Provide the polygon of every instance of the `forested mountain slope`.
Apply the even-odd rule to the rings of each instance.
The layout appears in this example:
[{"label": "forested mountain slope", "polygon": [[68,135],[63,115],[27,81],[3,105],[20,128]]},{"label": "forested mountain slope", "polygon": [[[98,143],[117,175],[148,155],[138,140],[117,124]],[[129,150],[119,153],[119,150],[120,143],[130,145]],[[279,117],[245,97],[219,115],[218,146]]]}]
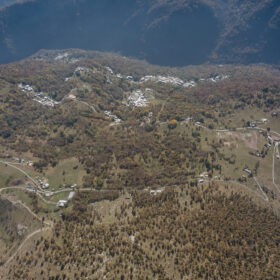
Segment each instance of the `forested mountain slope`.
[{"label": "forested mountain slope", "polygon": [[72,1],[68,0],[38,0],[9,6],[0,12],[0,62],[4,63],[27,56],[41,49],[79,48],[97,50],[119,52],[126,55],[145,59],[154,64],[179,66],[183,65],[204,63],[208,61],[225,63],[240,62],[246,63],[257,62],[278,63],[280,58],[279,43],[279,1],[275,0],[263,1],[250,0],[244,1],[229,0],[225,1],[215,0],[207,1],[203,0],[163,1],[150,0],[140,1],[130,1],[126,0],[118,1],[107,0],[103,1],[81,0]]}]

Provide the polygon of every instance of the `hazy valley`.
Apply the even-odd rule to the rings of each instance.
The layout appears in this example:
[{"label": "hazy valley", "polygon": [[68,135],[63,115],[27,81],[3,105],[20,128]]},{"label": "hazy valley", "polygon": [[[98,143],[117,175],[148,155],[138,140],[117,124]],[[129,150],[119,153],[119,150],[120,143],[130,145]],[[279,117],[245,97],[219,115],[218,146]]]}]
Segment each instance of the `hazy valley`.
[{"label": "hazy valley", "polygon": [[72,1],[68,0],[38,0],[34,1],[9,1],[21,3],[8,6],[0,11],[0,62],[4,63],[14,61],[28,56],[42,49],[53,49],[80,48],[89,50],[110,51],[117,52],[123,55],[136,57],[154,64],[172,66],[182,66],[209,62],[214,63],[267,63],[278,64],[280,59],[279,42],[279,28],[280,8],[278,0],[261,1],[253,0],[242,1],[234,0],[221,1],[217,0],[192,0],[174,1],[153,0],[135,1],[125,0],[119,1],[107,0],[103,1],[81,0]]}]

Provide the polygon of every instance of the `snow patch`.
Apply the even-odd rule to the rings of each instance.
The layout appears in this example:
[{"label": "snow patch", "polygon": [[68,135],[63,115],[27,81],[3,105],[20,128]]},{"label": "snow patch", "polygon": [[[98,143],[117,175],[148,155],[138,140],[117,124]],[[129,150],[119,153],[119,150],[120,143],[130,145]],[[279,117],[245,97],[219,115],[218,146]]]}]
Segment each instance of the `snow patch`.
[{"label": "snow patch", "polygon": [[25,85],[22,83],[21,82],[18,86],[21,91],[24,92],[34,92],[34,91],[33,87],[29,85]]},{"label": "snow patch", "polygon": [[53,59],[57,61],[64,60],[64,59],[69,57],[69,53],[65,52],[67,53],[61,53],[57,55],[57,56]]},{"label": "snow patch", "polygon": [[110,67],[106,66],[105,68],[109,73],[113,75],[114,73],[112,69]]},{"label": "snow patch", "polygon": [[196,83],[192,80],[188,81],[184,81],[181,79],[177,77],[169,76],[163,76],[159,75],[155,76],[151,75],[146,75],[148,76],[145,76],[140,79],[140,83],[151,82],[161,83],[174,85],[177,86],[182,86],[186,88],[196,86]]},{"label": "snow patch", "polygon": [[134,81],[134,80],[133,76],[126,76],[126,79],[130,81]]},{"label": "snow patch", "polygon": [[79,61],[81,59],[71,57],[69,53],[67,52],[63,53],[59,53],[54,59],[56,61],[58,61],[68,63],[75,63]]},{"label": "snow patch", "polygon": [[73,64],[80,61],[81,60],[76,58],[72,58],[68,60],[68,62]]},{"label": "snow patch", "polygon": [[113,119],[115,123],[120,123],[122,120],[115,115],[110,111],[104,111],[104,113],[108,118]]},{"label": "snow patch", "polygon": [[191,80],[192,81],[185,82],[183,85],[183,87],[187,88],[191,87],[195,87],[196,85],[196,83],[195,82]]},{"label": "snow patch", "polygon": [[75,194],[75,192],[73,191],[71,191],[68,196],[68,201],[73,199],[73,198]]},{"label": "snow patch", "polygon": [[29,85],[25,85],[22,83],[21,82],[18,86],[21,91],[28,94],[29,96],[34,97],[31,99],[45,106],[53,107],[56,105],[60,104],[60,103],[52,99],[42,92],[36,92],[33,87]]},{"label": "snow patch", "polygon": [[27,227],[27,226],[20,224],[18,224],[17,227],[17,234],[20,236],[26,235],[25,234],[28,228]]},{"label": "snow patch", "polygon": [[66,97],[69,99],[75,100],[76,98],[77,97],[73,94],[71,93]]},{"label": "snow patch", "polygon": [[150,194],[153,195],[157,195],[163,192],[165,190],[163,189],[159,189],[155,190],[150,190]]},{"label": "snow patch", "polygon": [[117,73],[116,76],[117,78],[122,79],[123,77],[123,75],[119,73]]},{"label": "snow patch", "polygon": [[45,95],[43,95],[45,94],[41,92],[39,93],[35,93],[33,100],[41,104],[42,105],[51,107],[55,107],[55,106],[60,104],[60,103],[56,101]]},{"label": "snow patch", "polygon": [[136,242],[135,241],[135,237],[136,236],[133,235],[129,236],[129,237],[132,243]]},{"label": "snow patch", "polygon": [[229,78],[229,76],[225,74],[220,74],[222,75],[218,75],[208,78],[209,79],[202,78],[198,81],[203,82],[205,82],[206,81],[215,83],[225,80]]},{"label": "snow patch", "polygon": [[151,95],[152,90],[147,88],[144,93],[141,89],[135,90],[128,96],[127,101],[128,105],[135,107],[144,107],[148,106],[149,102],[146,97],[147,95]]},{"label": "snow patch", "polygon": [[90,72],[90,69],[85,67],[79,66],[75,69],[74,74],[79,74],[86,73]]}]

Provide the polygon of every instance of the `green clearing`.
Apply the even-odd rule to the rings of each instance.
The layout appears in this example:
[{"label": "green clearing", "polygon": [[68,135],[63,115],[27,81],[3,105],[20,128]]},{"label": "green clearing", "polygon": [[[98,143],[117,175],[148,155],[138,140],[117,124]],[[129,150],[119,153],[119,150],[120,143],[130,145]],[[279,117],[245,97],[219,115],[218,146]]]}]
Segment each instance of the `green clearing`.
[{"label": "green clearing", "polygon": [[228,116],[223,117],[220,121],[220,129],[223,129],[227,127],[230,128],[238,128],[243,127],[245,122],[250,121],[255,121],[263,119],[261,118],[265,118],[269,119],[270,115],[266,113],[265,114],[262,110],[255,108],[249,108],[251,109],[242,110],[238,110],[238,112],[236,112]]},{"label": "green clearing", "polygon": [[47,178],[50,185],[50,188],[56,190],[63,187],[70,186],[74,184],[80,185],[82,184],[82,180],[83,176],[87,173],[85,171],[76,158],[71,158],[69,159],[63,160],[58,163],[54,168],[49,168],[45,173],[46,178]]},{"label": "green clearing", "polygon": [[57,203],[59,200],[67,200],[70,192],[68,191],[64,192],[58,193],[52,196],[49,201]]},{"label": "green clearing", "polygon": [[[40,221],[34,217],[25,209],[19,205],[15,206],[12,206],[11,202],[5,199],[0,199],[0,217],[1,221],[0,226],[0,237],[1,235],[0,242],[1,245],[0,250],[0,261],[4,261],[8,255],[10,255],[19,245],[21,240],[30,233],[39,228],[41,225]],[[24,229],[22,235],[19,235],[18,231],[20,225]]]},{"label": "green clearing", "polygon": [[[260,163],[260,167],[259,169],[258,176],[261,180],[261,181],[270,186],[272,186],[273,182],[272,181],[272,163],[273,151],[273,147],[271,147],[265,159],[262,159]],[[277,170],[276,168],[275,171]]]},{"label": "green clearing", "polygon": [[278,132],[280,135],[280,123],[279,118],[270,118],[269,121],[270,122],[266,125],[271,128],[271,130]]},{"label": "green clearing", "polygon": [[[224,155],[224,158],[232,159],[233,163],[224,160],[220,160],[220,164],[222,165],[222,173],[226,179],[226,177],[233,179],[237,179],[244,175],[243,169],[246,165],[249,169],[253,170],[258,161],[261,163],[264,159],[261,158],[254,155],[249,154],[249,151],[256,152],[256,150],[246,146],[245,141],[247,141],[246,136],[249,139],[254,132],[249,132],[237,132],[221,133],[220,135],[227,145],[225,145],[221,148],[219,150],[222,155]],[[257,134],[257,150],[260,151],[265,143],[264,138],[259,134]]]},{"label": "green clearing", "polygon": [[12,189],[8,189],[4,191],[3,190],[3,195],[7,194],[11,197],[12,197],[16,198],[13,200],[17,201],[16,200],[22,201],[24,204],[28,205],[31,205],[32,203],[32,199],[29,193],[28,193],[24,190]]},{"label": "green clearing", "polygon": [[275,159],[275,182],[279,188],[280,190],[280,159]]},{"label": "green clearing", "polygon": [[17,170],[8,166],[3,165],[5,164],[0,163],[0,188],[8,187],[12,181],[16,180],[20,180],[24,181],[26,177]]},{"label": "green clearing", "polygon": [[[17,169],[7,165],[0,163],[0,188],[7,187],[11,185],[15,180],[19,180],[23,183],[28,180],[29,180],[26,176]],[[33,168],[22,164],[12,164],[16,167],[21,169],[27,173],[27,174],[33,178],[37,176],[38,174]]]}]

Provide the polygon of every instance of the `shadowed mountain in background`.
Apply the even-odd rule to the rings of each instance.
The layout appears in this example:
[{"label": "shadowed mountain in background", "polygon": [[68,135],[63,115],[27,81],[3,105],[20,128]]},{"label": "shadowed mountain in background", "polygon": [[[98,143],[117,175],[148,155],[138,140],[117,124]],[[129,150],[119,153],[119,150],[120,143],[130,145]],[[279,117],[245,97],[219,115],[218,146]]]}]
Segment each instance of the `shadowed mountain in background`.
[{"label": "shadowed mountain in background", "polygon": [[121,0],[117,1],[109,0],[98,1],[94,0],[35,0],[33,1],[0,1],[0,7],[13,2],[21,2],[6,6],[0,12],[0,63],[5,63],[20,59],[30,55],[41,49],[53,49],[76,48],[118,52],[124,55],[136,57],[160,65],[179,66],[209,62],[224,63],[280,63],[280,5],[278,0],[261,1],[253,0],[242,1],[238,0],[180,0],[147,0],[141,1]]},{"label": "shadowed mountain in background", "polygon": [[6,7],[13,4],[18,3],[22,3],[26,1],[29,1],[27,0],[0,0],[0,9],[4,7]]}]

